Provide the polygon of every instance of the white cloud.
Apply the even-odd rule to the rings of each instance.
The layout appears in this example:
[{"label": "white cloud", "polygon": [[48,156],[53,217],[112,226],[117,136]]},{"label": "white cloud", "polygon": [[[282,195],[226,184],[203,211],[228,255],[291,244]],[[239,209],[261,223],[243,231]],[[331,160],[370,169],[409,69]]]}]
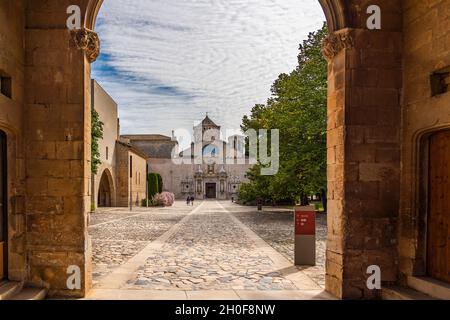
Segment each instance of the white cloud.
[{"label": "white cloud", "polygon": [[175,128],[191,128],[194,123],[202,118],[206,112],[225,128],[238,128],[243,115],[248,113],[255,103],[264,103],[269,96],[271,85],[280,73],[292,71],[297,63],[298,46],[308,33],[321,27],[324,19],[318,0],[106,0],[100,12],[96,29],[102,42],[102,55],[94,65],[93,75],[119,104],[122,129],[123,133],[159,133],[168,134]]}]

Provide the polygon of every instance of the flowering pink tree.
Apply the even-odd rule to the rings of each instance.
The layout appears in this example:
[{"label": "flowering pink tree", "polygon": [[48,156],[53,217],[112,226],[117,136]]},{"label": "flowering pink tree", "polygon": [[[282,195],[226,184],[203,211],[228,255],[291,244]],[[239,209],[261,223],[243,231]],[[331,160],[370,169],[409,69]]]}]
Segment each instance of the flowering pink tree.
[{"label": "flowering pink tree", "polygon": [[160,206],[168,207],[172,206],[175,200],[175,196],[173,193],[167,192],[161,192],[163,193],[156,194],[154,198],[157,205],[162,205]]}]

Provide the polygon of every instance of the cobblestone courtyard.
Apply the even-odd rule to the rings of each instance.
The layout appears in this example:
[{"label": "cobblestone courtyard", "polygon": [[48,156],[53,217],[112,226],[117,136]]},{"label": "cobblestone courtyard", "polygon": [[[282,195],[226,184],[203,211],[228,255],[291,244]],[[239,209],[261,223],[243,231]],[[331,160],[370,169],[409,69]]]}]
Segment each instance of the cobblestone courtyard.
[{"label": "cobblestone courtyard", "polygon": [[176,202],[172,208],[137,208],[133,213],[124,208],[103,209],[91,216],[90,233],[92,237],[94,289],[90,299],[202,299],[227,298],[240,299],[263,298],[274,299],[278,298],[289,299],[330,298],[323,290],[326,216],[318,216],[317,266],[297,268],[293,264],[294,237],[293,226],[293,215],[291,210],[266,208],[262,213],[251,207],[244,207],[224,201],[206,201],[197,203],[193,208],[182,202]]},{"label": "cobblestone courtyard", "polygon": [[193,209],[188,207],[179,205],[173,208],[136,208],[131,213],[126,209],[122,208],[100,209],[99,212],[92,215],[91,220],[90,233],[92,238],[93,256],[93,281],[94,287],[99,278],[109,273],[117,267],[123,264],[143,249],[152,241],[160,236],[178,222]]},{"label": "cobblestone courtyard", "polygon": [[[291,209],[266,208],[263,212],[254,211],[254,208],[246,208],[238,205],[227,207],[234,215],[271,246],[293,263],[294,261],[294,217]],[[326,214],[318,214],[316,221],[316,267],[302,267],[303,271],[316,281],[321,287],[325,288],[325,257],[326,247],[327,225]]]}]

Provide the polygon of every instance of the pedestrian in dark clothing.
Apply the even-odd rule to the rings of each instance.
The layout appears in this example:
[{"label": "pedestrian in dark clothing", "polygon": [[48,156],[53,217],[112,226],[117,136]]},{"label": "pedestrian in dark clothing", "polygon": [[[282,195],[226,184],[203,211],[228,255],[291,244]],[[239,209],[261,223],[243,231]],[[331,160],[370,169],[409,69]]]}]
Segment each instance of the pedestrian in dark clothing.
[{"label": "pedestrian in dark clothing", "polygon": [[191,196],[190,199],[191,205],[194,206],[194,200],[195,200],[194,196]]},{"label": "pedestrian in dark clothing", "polygon": [[190,204],[191,198],[189,195],[186,200],[186,204],[189,206]]}]

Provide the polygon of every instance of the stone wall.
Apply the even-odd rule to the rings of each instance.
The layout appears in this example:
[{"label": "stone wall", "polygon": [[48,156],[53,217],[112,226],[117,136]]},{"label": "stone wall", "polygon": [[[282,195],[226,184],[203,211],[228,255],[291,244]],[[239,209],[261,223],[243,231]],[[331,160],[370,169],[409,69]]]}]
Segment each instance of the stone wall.
[{"label": "stone wall", "polygon": [[417,0],[406,0],[403,5],[404,9],[403,27],[404,31],[404,41],[403,45],[404,57],[403,73],[404,81],[402,123],[402,150],[401,157],[402,165],[399,246],[401,281],[405,281],[407,275],[424,275],[426,271],[426,226],[428,205],[427,186],[427,180],[428,139],[429,135],[438,130],[450,128],[450,92],[432,97],[430,78],[432,73],[450,65],[450,0],[427,1]]},{"label": "stone wall", "polygon": [[174,193],[177,199],[181,199],[185,196],[182,194],[181,185],[182,179],[184,179],[188,176],[192,176],[193,172],[192,165],[182,164],[184,165],[174,165],[172,159],[159,159],[149,158],[148,161],[149,168],[149,172],[157,173],[160,174],[163,180],[163,187],[164,191],[168,191]]},{"label": "stone wall", "polygon": [[[25,43],[26,64],[25,68],[26,90],[24,131],[26,148],[26,220],[28,268],[28,280],[33,285],[50,288],[50,295],[82,296],[89,291],[91,284],[91,266],[90,243],[87,231],[87,213],[90,208],[90,112],[91,108],[90,89],[90,66],[84,51],[73,35],[66,27],[67,7],[75,1],[63,0],[33,1],[27,1]],[[81,290],[68,290],[66,282],[68,277],[67,270],[71,265],[80,267],[82,283]],[[84,10],[88,1],[79,0],[74,2]]]},{"label": "stone wall", "polygon": [[103,139],[98,140],[101,164],[98,169],[98,173],[93,178],[93,182],[92,203],[96,206],[98,202],[98,191],[102,175],[105,170],[109,170],[112,177],[111,206],[116,206],[115,197],[116,189],[115,185],[116,175],[115,171],[116,163],[116,141],[119,137],[118,130],[118,107],[116,103],[100,85],[94,80],[92,80],[92,96],[94,109],[98,112],[100,120],[103,124]]},{"label": "stone wall", "polygon": [[[117,174],[116,183],[117,190],[116,197],[116,205],[119,207],[126,207],[130,206],[130,185],[132,196],[134,206],[141,206],[141,200],[146,198],[146,180],[145,178],[146,174],[147,160],[143,157],[131,151],[129,147],[118,142],[116,147],[117,151],[116,174]],[[133,175],[130,179],[130,156],[133,156]]]},{"label": "stone wall", "polygon": [[[397,221],[400,186],[399,185],[400,165],[399,161],[400,139],[400,102],[402,82],[401,72],[402,62],[402,37],[401,28],[402,12],[401,1],[351,1],[347,8],[348,27],[330,35],[324,45],[324,52],[329,60],[328,135],[328,229],[326,289],[341,298],[374,298],[379,293],[375,290],[369,290],[366,285],[367,269],[370,265],[378,265],[382,269],[382,282],[395,282],[397,278]],[[368,30],[366,26],[366,7],[375,3],[381,7],[383,19],[382,30]]]},{"label": "stone wall", "polygon": [[141,201],[146,198],[146,176],[147,160],[140,155],[136,154],[137,153],[129,152],[133,157],[133,176],[131,180],[132,190],[132,201],[135,206],[141,206]]},{"label": "stone wall", "polygon": [[[171,192],[175,194],[176,199],[185,199],[187,195],[185,187],[181,182],[186,182],[187,178],[193,181],[192,187],[189,193],[196,196],[197,199],[202,199],[205,192],[205,188],[204,184],[207,182],[217,182],[217,190],[219,190],[219,180],[216,176],[208,180],[207,178],[203,179],[202,194],[197,194],[196,189],[196,182],[194,178],[194,174],[198,169],[198,165],[188,164],[176,164],[170,159],[158,159],[150,158],[147,160],[150,172],[159,173],[162,177],[165,191]],[[245,176],[248,171],[253,165],[247,164],[225,164],[224,166],[229,178],[227,180],[225,188],[226,192],[222,195],[218,195],[220,199],[230,199],[230,192],[236,192],[239,190],[233,190],[229,183],[233,181],[232,177],[239,177],[239,182],[244,183],[249,181]],[[216,164],[215,168],[216,174],[221,169],[222,165]],[[207,165],[203,164],[202,167],[203,172],[207,173]]]}]

